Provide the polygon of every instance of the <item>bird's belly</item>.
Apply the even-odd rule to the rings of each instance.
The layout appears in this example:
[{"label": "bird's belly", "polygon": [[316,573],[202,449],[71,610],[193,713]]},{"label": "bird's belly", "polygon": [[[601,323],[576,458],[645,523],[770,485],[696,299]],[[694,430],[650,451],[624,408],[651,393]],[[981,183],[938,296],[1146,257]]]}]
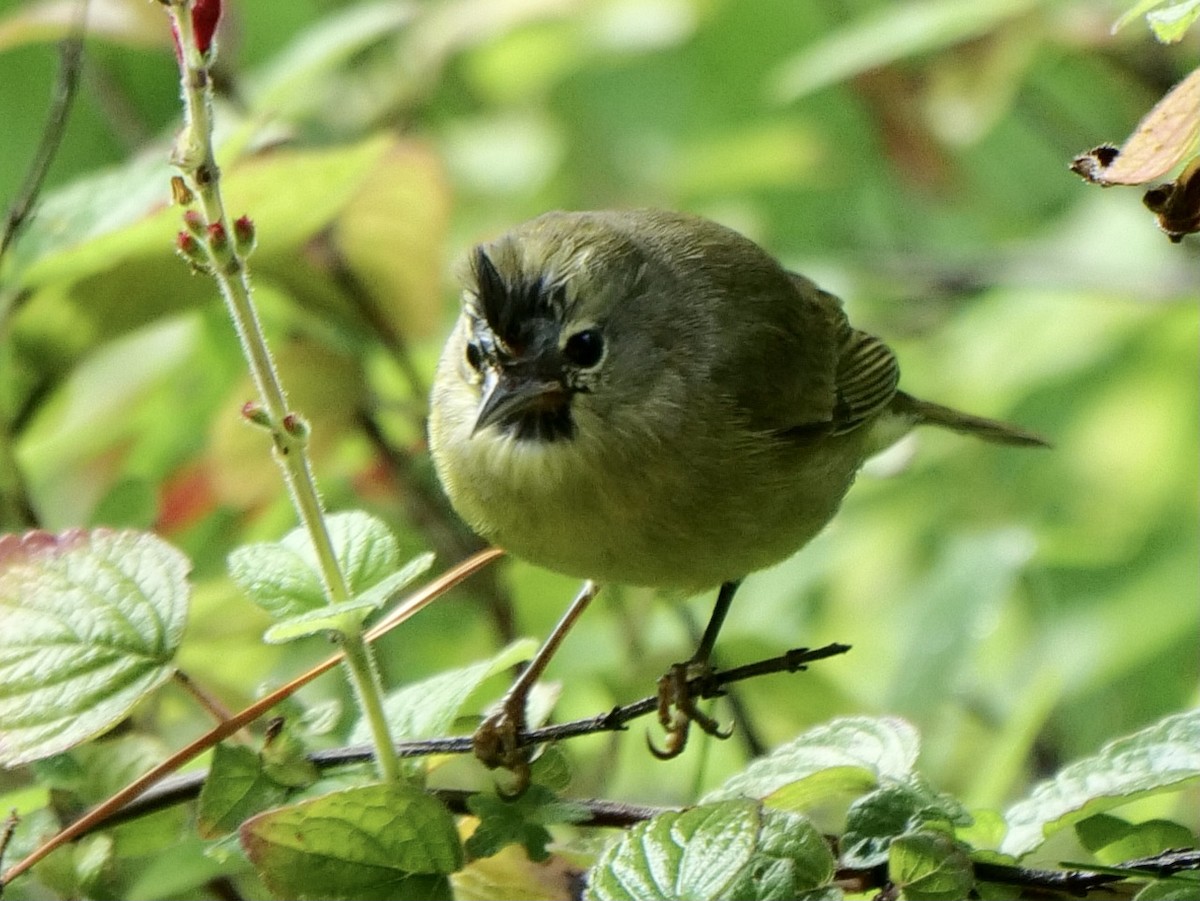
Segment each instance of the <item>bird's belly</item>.
[{"label": "bird's belly", "polygon": [[846,454],[806,455],[800,465],[788,466],[789,461],[739,460],[736,455],[703,455],[708,465],[677,457],[616,461],[586,460],[572,443],[507,442],[503,444],[468,442],[458,447],[478,457],[454,471],[478,473],[476,478],[447,486],[457,510],[480,534],[516,555],[551,570],[580,578],[694,592],[743,576],[784,559],[809,541],[831,518],[854,477],[855,465],[846,463]]}]

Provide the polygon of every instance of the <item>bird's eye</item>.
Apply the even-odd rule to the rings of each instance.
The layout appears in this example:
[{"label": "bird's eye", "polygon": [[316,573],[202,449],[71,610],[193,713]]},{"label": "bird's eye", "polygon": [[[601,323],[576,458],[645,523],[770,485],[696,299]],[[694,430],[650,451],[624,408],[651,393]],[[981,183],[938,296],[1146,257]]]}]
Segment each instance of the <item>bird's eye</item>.
[{"label": "bird's eye", "polygon": [[479,345],[474,342],[470,342],[466,345],[465,354],[466,361],[471,368],[477,372],[481,370],[483,359],[482,351]]},{"label": "bird's eye", "polygon": [[567,360],[576,365],[583,368],[591,368],[599,363],[604,353],[604,338],[598,329],[591,328],[577,332],[569,337],[563,349],[563,353]]}]

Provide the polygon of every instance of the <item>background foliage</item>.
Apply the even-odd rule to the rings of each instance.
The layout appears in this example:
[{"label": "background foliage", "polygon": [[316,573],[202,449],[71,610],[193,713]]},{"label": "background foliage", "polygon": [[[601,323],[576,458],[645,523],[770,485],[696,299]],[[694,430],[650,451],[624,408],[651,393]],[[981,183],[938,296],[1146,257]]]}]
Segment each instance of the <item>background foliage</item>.
[{"label": "background foliage", "polygon": [[[408,555],[433,546],[446,566],[472,546],[445,508],[423,452],[422,418],[433,362],[456,309],[455,268],[471,244],[546,209],[654,205],[697,211],[740,229],[844,299],[853,320],[895,346],[911,393],[1020,423],[1051,438],[1052,453],[1001,450],[944,434],[918,434],[868,466],[832,527],[793,559],[746,581],[717,651],[725,663],[768,657],[791,645],[846,641],[855,649],[804,674],[756,680],[739,689],[750,723],[726,743],[697,739],[679,761],[654,763],[636,733],[571,742],[571,794],[681,805],[745,767],[753,738],[768,749],[837,714],[900,714],[920,729],[922,775],[972,808],[995,808],[1104,742],[1197,704],[1197,258],[1195,238],[1169,245],[1131,190],[1088,188],[1065,169],[1073,154],[1124,135],[1196,63],[1197,36],[1162,47],[1139,21],[1112,35],[1122,4],[1061,0],[828,3],[823,0],[463,0],[419,3],[262,0],[229,4],[220,36],[218,142],[232,212],[257,221],[256,294],[294,405],[313,422],[317,471],[329,508],[364,507],[394,526]],[[327,653],[320,642],[264,646],[265,615],[247,602],[225,569],[234,547],[283,535],[294,519],[262,437],[237,415],[252,391],[212,286],[169,254],[179,215],[169,208],[167,150],[180,113],[175,66],[161,9],[142,0],[94,0],[83,86],[36,219],[0,269],[0,528],[153,527],[194,560],[194,599],[178,665],[233,707]],[[587,716],[644,694],[668,664],[687,655],[712,598],[671,606],[628,588],[612,592],[589,613],[550,670],[563,687],[555,717]],[[491,656],[517,635],[545,635],[576,586],[515,560],[448,597],[384,642],[386,682],[400,685]],[[61,4],[0,1],[0,197],[13,197],[36,146],[57,61],[51,44],[70,24]],[[135,710],[122,740],[136,759],[153,760],[203,728],[191,705],[170,691]],[[317,743],[344,744],[353,723],[344,685],[326,676],[296,702],[329,727]],[[45,767],[0,774],[5,806],[33,810],[67,782]],[[1197,828],[1195,789],[1123,810],[1132,820],[1171,816]],[[443,784],[488,784],[472,763],[450,762],[434,775]],[[1048,860],[1087,854],[1071,846],[1046,850]],[[152,882],[143,898],[170,894]]]}]

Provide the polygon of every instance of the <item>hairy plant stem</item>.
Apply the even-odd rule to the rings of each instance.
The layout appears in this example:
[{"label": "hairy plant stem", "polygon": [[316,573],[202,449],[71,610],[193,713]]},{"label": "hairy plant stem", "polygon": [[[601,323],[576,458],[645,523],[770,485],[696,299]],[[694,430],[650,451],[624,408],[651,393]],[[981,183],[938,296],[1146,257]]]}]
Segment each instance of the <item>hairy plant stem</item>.
[{"label": "hairy plant stem", "polygon": [[[212,92],[208,59],[198,51],[191,15],[191,0],[170,0],[165,4],[174,24],[180,48],[180,68],[186,119],[172,154],[172,162],[180,169],[199,202],[210,237],[204,242],[210,271],[227,306],[252,375],[274,443],[274,456],[281,468],[293,504],[315,550],[326,597],[332,605],[350,600],[350,590],[334,551],[307,451],[308,430],[287,407],[286,396],[270,353],[252,297],[249,273],[222,199],[219,171],[212,148]],[[372,655],[359,627],[353,625],[340,634],[346,666],[371,731],[381,775],[390,782],[400,779],[400,768],[384,717],[381,685]],[[222,237],[224,246],[217,252],[213,229]]]}]

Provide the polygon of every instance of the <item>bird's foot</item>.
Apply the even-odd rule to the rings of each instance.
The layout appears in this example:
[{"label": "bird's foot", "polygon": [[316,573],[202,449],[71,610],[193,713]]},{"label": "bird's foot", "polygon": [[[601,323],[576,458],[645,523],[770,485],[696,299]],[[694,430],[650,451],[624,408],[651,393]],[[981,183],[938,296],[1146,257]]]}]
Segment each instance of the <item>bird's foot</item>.
[{"label": "bird's foot", "polygon": [[526,692],[512,692],[502,700],[497,710],[486,717],[473,734],[472,741],[474,754],[488,769],[505,768],[513,774],[514,780],[512,787],[499,791],[503,795],[514,798],[524,793],[530,783],[530,768],[533,748],[523,744],[521,740],[526,728]]},{"label": "bird's foot", "polygon": [[724,740],[732,735],[732,726],[723,727],[712,717],[696,707],[696,698],[713,695],[718,692],[703,684],[715,674],[707,660],[693,661],[674,664],[658,681],[658,718],[666,733],[665,745],[659,749],[647,735],[647,743],[652,754],[660,760],[672,759],[682,753],[686,746],[691,724],[695,723],[706,734]]}]

